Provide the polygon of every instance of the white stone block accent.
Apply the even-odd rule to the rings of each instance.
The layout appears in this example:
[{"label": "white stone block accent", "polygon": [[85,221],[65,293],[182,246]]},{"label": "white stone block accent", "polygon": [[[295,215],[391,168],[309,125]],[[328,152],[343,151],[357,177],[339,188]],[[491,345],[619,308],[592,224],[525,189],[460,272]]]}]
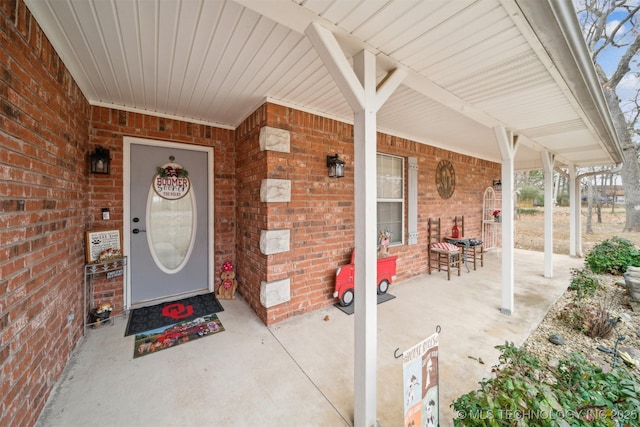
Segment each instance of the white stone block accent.
[{"label": "white stone block accent", "polygon": [[290,251],[290,229],[280,229],[278,230],[262,230],[260,238],[260,249],[263,254],[267,255]]},{"label": "white stone block accent", "polygon": [[283,179],[263,179],[261,183],[260,197],[262,202],[291,202],[291,181]]},{"label": "white stone block accent", "polygon": [[291,300],[290,289],[290,278],[285,279],[269,282],[261,281],[260,296],[260,301],[263,307],[268,308]]},{"label": "white stone block accent", "polygon": [[267,126],[261,128],[259,136],[260,150],[264,151],[268,150],[281,152],[290,153],[290,132],[286,130]]}]

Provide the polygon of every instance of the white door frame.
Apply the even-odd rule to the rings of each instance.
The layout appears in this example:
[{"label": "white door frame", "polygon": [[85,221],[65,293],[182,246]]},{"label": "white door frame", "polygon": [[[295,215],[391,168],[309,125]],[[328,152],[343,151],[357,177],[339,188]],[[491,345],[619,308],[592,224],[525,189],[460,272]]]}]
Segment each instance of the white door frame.
[{"label": "white door frame", "polygon": [[[130,254],[131,213],[130,212],[130,173],[131,163],[130,150],[131,144],[135,144],[170,148],[206,152],[208,153],[207,176],[207,233],[208,237],[207,246],[210,255],[208,261],[208,288],[210,292],[214,292],[214,249],[213,245],[214,239],[213,214],[214,210],[214,197],[213,178],[214,152],[212,147],[206,147],[182,143],[124,136],[123,139],[123,246],[125,255]],[[129,311],[131,304],[131,274],[127,274],[124,286],[124,309]]]}]

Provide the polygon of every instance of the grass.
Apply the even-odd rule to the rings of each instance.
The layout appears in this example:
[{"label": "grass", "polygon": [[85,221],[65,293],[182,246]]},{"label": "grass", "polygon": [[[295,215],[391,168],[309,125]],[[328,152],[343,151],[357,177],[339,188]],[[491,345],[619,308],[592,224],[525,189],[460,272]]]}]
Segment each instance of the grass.
[{"label": "grass", "polygon": [[[581,211],[582,249],[583,254],[588,253],[597,243],[615,236],[623,237],[640,247],[640,233],[622,233],[626,219],[626,214],[623,208],[616,206],[614,211],[610,206],[602,209],[602,222],[598,223],[594,208],[592,219],[592,233],[586,233],[587,217],[588,210],[584,206]],[[517,208],[518,215],[515,221],[515,247],[518,248],[539,251],[544,251],[544,208]],[[569,254],[570,224],[570,212],[568,207],[555,207],[553,217],[553,241],[554,253],[561,254]]]}]

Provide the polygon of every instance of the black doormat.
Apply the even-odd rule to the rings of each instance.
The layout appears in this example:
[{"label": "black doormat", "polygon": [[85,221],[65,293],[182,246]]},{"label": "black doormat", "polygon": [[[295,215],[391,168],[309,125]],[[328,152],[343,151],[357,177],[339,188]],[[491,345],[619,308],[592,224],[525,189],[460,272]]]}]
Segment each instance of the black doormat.
[{"label": "black doormat", "polygon": [[138,308],[131,311],[125,332],[125,336],[136,334],[174,324],[178,322],[186,322],[201,317],[225,310],[212,292],[207,294],[194,296],[175,301],[166,302],[151,306]]},{"label": "black doormat", "polygon": [[[341,306],[339,302],[334,304],[334,306],[335,306],[346,314],[351,315],[354,313],[354,309],[355,303],[353,303],[350,305],[345,307]],[[381,304],[382,303],[390,300],[396,298],[396,296],[388,293],[384,293],[386,294],[378,294],[377,297],[377,304]]]}]

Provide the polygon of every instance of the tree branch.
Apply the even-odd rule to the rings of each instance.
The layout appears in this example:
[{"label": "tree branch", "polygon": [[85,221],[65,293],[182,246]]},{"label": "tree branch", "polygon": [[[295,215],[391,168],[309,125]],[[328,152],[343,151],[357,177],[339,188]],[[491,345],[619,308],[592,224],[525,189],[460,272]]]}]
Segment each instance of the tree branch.
[{"label": "tree branch", "polygon": [[625,75],[630,71],[630,62],[638,52],[640,48],[640,37],[636,37],[633,43],[628,47],[626,51],[622,56],[619,62],[616,70],[607,83],[613,88],[617,87],[620,82]]}]

